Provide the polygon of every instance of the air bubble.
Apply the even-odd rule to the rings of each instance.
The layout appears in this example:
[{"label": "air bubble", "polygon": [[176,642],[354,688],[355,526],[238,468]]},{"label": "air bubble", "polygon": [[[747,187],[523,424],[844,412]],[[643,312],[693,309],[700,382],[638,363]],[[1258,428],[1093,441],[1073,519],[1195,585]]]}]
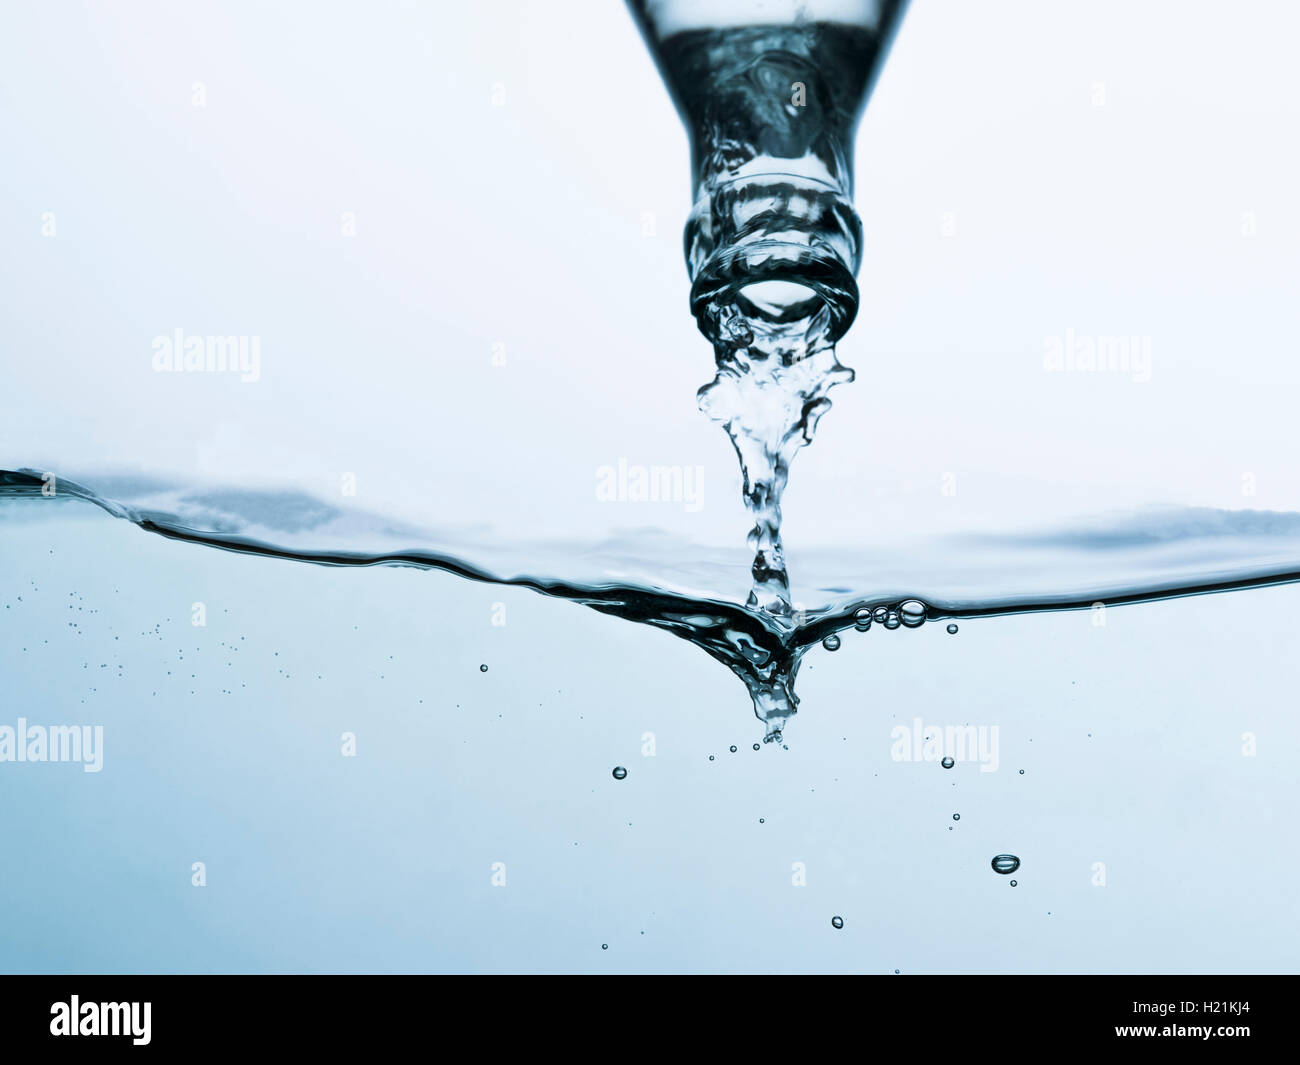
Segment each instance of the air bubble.
[{"label": "air bubble", "polygon": [[870,608],[866,607],[862,607],[855,611],[854,618],[855,627],[860,631],[866,631],[870,628],[872,620],[872,612]]},{"label": "air bubble", "polygon": [[617,766],[613,769],[612,774],[613,778],[617,780],[622,780],[626,778],[628,770],[622,766]]},{"label": "air bubble", "polygon": [[489,667],[485,664],[481,664],[479,668],[481,672],[487,672]]},{"label": "air bubble", "polygon": [[1006,875],[1016,872],[1020,865],[1020,860],[1017,856],[1009,854],[999,854],[992,859],[991,864],[992,869],[999,874]]},{"label": "air bubble", "polygon": [[1013,879],[1013,880],[1010,881],[1010,886],[1014,888],[1018,885],[1017,881]]},{"label": "air bubble", "polygon": [[760,746],[758,743],[754,743],[753,746],[753,750],[757,751],[760,750]]},{"label": "air bubble", "polygon": [[960,814],[958,813],[954,813],[951,818],[955,821],[959,821],[960,819]]},{"label": "air bubble", "polygon": [[926,605],[918,600],[908,600],[899,605],[899,614],[902,622],[909,627],[915,628],[925,623],[927,612]]},{"label": "air bubble", "polygon": [[841,640],[837,635],[831,634],[824,638],[821,645],[828,651],[835,652],[841,647]]},{"label": "air bubble", "polygon": [[950,623],[946,628],[947,634],[956,634],[959,630],[958,625],[954,623]]},{"label": "air bubble", "polygon": [[954,767],[956,761],[950,756],[945,756],[941,761],[941,766],[945,769],[950,769]]},{"label": "air bubble", "polygon": [[832,917],[831,921],[832,925],[835,929],[842,929],[844,925],[843,917],[837,915]]},{"label": "air bubble", "polygon": [[881,605],[873,609],[872,616],[874,621],[881,623],[885,621],[889,612],[885,606]]},{"label": "air bubble", "polygon": [[733,745],[731,745],[729,749],[731,753],[736,753],[737,751],[737,746]]},{"label": "air bubble", "polygon": [[889,611],[884,621],[884,626],[888,629],[893,630],[899,628],[901,623],[899,616],[895,611]]}]

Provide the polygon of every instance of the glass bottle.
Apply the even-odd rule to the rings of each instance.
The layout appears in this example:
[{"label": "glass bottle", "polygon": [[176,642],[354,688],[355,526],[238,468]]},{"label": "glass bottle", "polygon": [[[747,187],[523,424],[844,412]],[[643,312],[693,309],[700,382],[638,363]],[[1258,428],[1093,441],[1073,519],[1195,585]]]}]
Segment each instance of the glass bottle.
[{"label": "glass bottle", "polygon": [[694,205],[685,228],[685,253],[691,280],[691,311],[722,359],[727,350],[755,344],[789,362],[834,344],[848,329],[859,305],[855,277],[861,257],[861,223],[852,205],[854,132],[904,9],[907,0],[627,0],[687,129],[691,147]]}]

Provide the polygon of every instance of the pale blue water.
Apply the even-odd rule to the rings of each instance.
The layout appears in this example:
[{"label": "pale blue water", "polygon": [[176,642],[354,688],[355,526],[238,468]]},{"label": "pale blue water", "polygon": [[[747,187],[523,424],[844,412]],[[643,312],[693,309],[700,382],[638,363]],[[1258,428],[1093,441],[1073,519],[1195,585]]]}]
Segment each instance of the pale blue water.
[{"label": "pale blue water", "polygon": [[[1089,971],[1284,971],[1296,958],[1294,754],[1300,731],[1289,705],[1300,589],[1286,586],[1109,609],[1102,627],[1085,611],[962,620],[954,636],[942,625],[843,633],[839,651],[809,650],[799,675],[800,711],[780,744],[759,744],[763,731],[734,677],[682,639],[530,592],[406,568],[322,568],[164,540],[79,502],[9,501],[0,506],[0,656],[7,720],[104,726],[103,770],[53,764],[0,764],[0,797],[13,814],[0,893],[0,963],[6,971]],[[998,769],[982,773],[977,762],[898,761],[893,727],[923,724],[998,726]],[[1020,857],[1015,889],[989,866],[1003,852]],[[207,887],[191,886],[193,862],[206,862]],[[355,733],[356,757],[341,755],[344,732]],[[206,626],[192,625],[194,603],[206,605]],[[1243,756],[1243,733],[1255,734],[1255,755]]]}]

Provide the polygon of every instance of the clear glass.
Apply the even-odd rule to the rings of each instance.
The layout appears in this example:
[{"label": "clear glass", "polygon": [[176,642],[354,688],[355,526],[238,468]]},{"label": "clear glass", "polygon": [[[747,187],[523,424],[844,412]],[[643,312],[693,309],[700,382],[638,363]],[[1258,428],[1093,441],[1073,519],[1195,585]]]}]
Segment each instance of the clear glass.
[{"label": "clear glass", "polygon": [[702,332],[719,348],[751,344],[756,335],[767,336],[796,358],[834,344],[852,324],[859,302],[856,280],[862,249],[861,223],[853,207],[853,140],[856,127],[906,4],[897,0],[823,0],[814,3],[665,0],[628,0],[687,130],[691,145],[694,205],[685,229],[685,254],[691,281],[691,307]]}]

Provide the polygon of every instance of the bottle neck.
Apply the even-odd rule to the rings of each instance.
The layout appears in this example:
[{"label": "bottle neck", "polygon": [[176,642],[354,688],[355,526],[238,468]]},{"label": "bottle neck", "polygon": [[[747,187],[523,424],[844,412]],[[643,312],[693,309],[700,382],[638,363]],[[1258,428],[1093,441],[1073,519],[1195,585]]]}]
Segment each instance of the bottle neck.
[{"label": "bottle neck", "polygon": [[[859,303],[855,276],[861,256],[861,223],[852,206],[852,143],[862,86],[860,64],[875,42],[866,32],[847,29],[758,26],[724,32],[666,50],[667,59],[689,69],[682,109],[691,139],[695,199],[685,232],[685,252],[692,282],[691,307],[701,329],[718,349],[749,343],[749,336],[768,342],[790,360],[834,344],[850,326]],[[832,44],[845,38],[857,46],[836,57]]]},{"label": "bottle neck", "polygon": [[907,2],[902,0],[628,0],[686,128],[692,149],[694,207],[685,230],[685,250],[692,283],[691,306],[700,328],[715,345],[720,360],[753,334],[793,359],[834,344],[848,329],[859,305],[855,276],[861,256],[861,223],[852,206],[853,134]]}]

